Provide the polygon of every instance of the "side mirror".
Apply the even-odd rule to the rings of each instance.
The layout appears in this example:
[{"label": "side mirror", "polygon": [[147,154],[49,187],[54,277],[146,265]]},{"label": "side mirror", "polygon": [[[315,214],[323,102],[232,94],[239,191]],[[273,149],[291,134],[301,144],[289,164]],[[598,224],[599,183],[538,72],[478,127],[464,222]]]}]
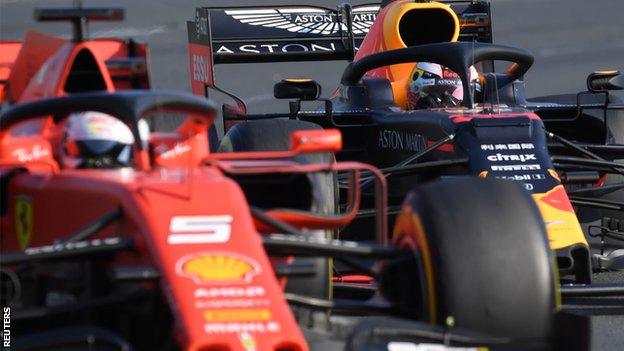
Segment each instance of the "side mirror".
[{"label": "side mirror", "polygon": [[597,71],[590,74],[587,79],[587,86],[588,90],[592,92],[596,92],[612,90],[624,90],[624,75],[621,75],[619,71],[615,70],[609,71]]},{"label": "side mirror", "polygon": [[274,85],[274,97],[278,99],[296,99],[309,101],[318,99],[321,94],[321,86],[316,81],[309,79],[285,79]]},{"label": "side mirror", "polygon": [[337,129],[326,129],[322,130],[302,130],[294,132],[291,137],[291,151],[298,153],[334,152],[340,151],[342,147],[342,139],[340,131]]}]

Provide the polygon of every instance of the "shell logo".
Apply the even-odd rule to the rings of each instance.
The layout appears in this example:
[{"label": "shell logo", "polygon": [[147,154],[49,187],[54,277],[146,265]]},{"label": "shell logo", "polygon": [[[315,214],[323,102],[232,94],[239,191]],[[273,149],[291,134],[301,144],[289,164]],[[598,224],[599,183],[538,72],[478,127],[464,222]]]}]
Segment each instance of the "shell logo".
[{"label": "shell logo", "polygon": [[243,283],[250,282],[252,277],[260,273],[260,265],[249,257],[244,256],[228,252],[205,252],[203,253],[196,253],[182,257],[176,265],[176,272],[181,276],[192,279],[196,284],[219,283]]}]

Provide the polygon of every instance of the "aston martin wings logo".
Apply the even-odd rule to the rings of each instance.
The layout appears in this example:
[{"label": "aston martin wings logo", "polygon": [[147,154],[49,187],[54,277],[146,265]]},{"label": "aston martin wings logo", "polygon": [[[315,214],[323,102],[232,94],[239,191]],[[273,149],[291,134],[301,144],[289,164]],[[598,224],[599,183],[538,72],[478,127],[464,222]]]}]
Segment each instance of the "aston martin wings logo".
[{"label": "aston martin wings logo", "polygon": [[[347,29],[345,24],[339,22],[335,13],[318,8],[308,7],[294,7],[292,8],[262,9],[234,10],[225,10],[226,14],[243,23],[255,26],[259,26],[271,28],[283,29],[290,32],[326,35],[332,35]],[[353,34],[366,34],[374,22],[379,6],[362,6],[360,7],[355,7],[352,12],[353,18]]]}]

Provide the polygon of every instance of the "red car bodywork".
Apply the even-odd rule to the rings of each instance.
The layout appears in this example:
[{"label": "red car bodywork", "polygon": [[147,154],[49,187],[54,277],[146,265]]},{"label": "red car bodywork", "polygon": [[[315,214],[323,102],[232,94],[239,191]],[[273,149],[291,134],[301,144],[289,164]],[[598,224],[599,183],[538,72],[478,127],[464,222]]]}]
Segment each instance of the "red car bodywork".
[{"label": "red car bodywork", "polygon": [[[11,135],[11,123],[3,125],[1,137],[3,154],[0,160],[0,173],[7,190],[2,196],[7,208],[0,218],[2,252],[53,250],[53,243],[61,241],[106,213],[121,210],[122,218],[91,237],[105,241],[120,237],[134,239],[135,251],[117,254],[110,264],[114,266],[154,265],[161,274],[160,284],[148,283],[151,290],[161,288],[167,297],[175,320],[175,334],[183,350],[308,350],[307,344],[282,293],[285,281],[274,274],[272,262],[283,262],[284,258],[269,258],[264,249],[261,232],[274,232],[274,228],[255,223],[242,189],[227,173],[300,173],[322,171],[367,170],[382,178],[376,169],[359,163],[338,163],[315,165],[300,165],[287,159],[300,153],[337,151],[341,146],[340,134],[337,130],[295,132],[291,151],[231,154],[209,154],[206,130],[216,115],[214,110],[207,115],[194,113],[175,133],[152,135],[149,149],[162,151],[148,156],[147,150],[135,150],[136,168],[104,170],[60,168],[55,157],[58,151],[58,135],[64,123],[47,116],[42,133],[23,137]],[[352,203],[350,210],[340,217],[323,217],[299,211],[275,210],[267,213],[298,228],[337,228],[349,222],[359,209],[357,203]],[[10,157],[19,149],[41,150],[29,158]],[[359,193],[352,197],[359,202]]]},{"label": "red car bodywork", "polygon": [[33,31],[29,31],[23,42],[0,42],[0,103],[6,102],[15,103],[50,97],[63,96],[70,93],[79,92],[68,88],[68,81],[80,74],[86,63],[91,73],[90,79],[98,79],[98,89],[85,89],[88,90],[105,90],[110,91],[135,88],[149,88],[149,80],[145,72],[137,76],[128,68],[116,63],[124,62],[130,59],[147,61],[148,49],[146,44],[123,39],[99,39],[76,42]]}]

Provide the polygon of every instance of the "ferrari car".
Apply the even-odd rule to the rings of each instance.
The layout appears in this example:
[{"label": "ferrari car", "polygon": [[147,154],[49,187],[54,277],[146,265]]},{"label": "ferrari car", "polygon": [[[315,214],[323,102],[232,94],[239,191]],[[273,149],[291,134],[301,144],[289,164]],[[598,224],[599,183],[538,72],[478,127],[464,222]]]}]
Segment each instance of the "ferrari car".
[{"label": "ferrari car", "polygon": [[[350,60],[334,93],[330,99],[320,99],[320,85],[310,79],[287,79],[274,85],[274,96],[279,99],[289,99],[290,113],[248,114],[243,101],[230,94],[235,102],[222,105],[225,135],[216,147],[225,152],[284,149],[288,128],[338,128],[344,137],[344,148],[334,156],[339,160],[353,160],[370,163],[380,168],[388,180],[390,223],[403,224],[401,206],[406,195],[414,185],[440,179],[464,177],[495,178],[519,182],[535,200],[547,230],[550,246],[556,256],[562,283],[591,284],[593,273],[623,268],[624,164],[624,105],[610,90],[624,89],[623,76],[617,71],[597,71],[587,78],[587,92],[526,100],[522,78],[533,64],[534,57],[527,50],[493,44],[489,3],[481,1],[385,1],[382,5],[342,6],[335,10],[313,6],[293,7],[197,8],[194,21],[188,23],[190,69],[194,94],[205,96],[220,90],[214,79],[214,67],[219,64],[330,60]],[[434,75],[421,69],[420,62],[446,68],[429,92],[422,90],[433,103],[411,106],[408,91],[416,78],[434,81]],[[342,238],[369,240],[374,237],[369,219],[374,210],[365,205],[354,223],[339,232]],[[452,205],[464,192],[459,192],[444,201],[447,211],[439,214],[441,223],[454,224],[445,220]],[[459,96],[451,97],[446,90],[454,78],[464,87]],[[301,101],[319,101],[324,107],[311,111],[302,111]],[[505,71],[495,71],[495,60],[512,63]],[[492,250],[503,256],[516,254],[494,246]],[[364,190],[364,202],[370,201],[375,195]],[[371,181],[363,177],[362,184],[365,190]],[[336,187],[344,190],[339,175]],[[489,222],[493,217],[480,217],[480,221]],[[498,205],[514,207],[512,201]]]},{"label": "ferrari car", "polygon": [[150,87],[147,68],[148,48],[146,44],[132,39],[108,38],[88,39],[88,21],[120,21],[124,19],[124,9],[115,7],[89,8],[76,8],[54,7],[35,9],[34,16],[37,21],[46,22],[68,21],[72,26],[72,33],[69,39],[57,37],[35,31],[27,32],[23,41],[0,41],[0,104],[5,105],[45,98],[61,96],[81,92],[105,90],[110,91],[125,89],[145,89]]}]

